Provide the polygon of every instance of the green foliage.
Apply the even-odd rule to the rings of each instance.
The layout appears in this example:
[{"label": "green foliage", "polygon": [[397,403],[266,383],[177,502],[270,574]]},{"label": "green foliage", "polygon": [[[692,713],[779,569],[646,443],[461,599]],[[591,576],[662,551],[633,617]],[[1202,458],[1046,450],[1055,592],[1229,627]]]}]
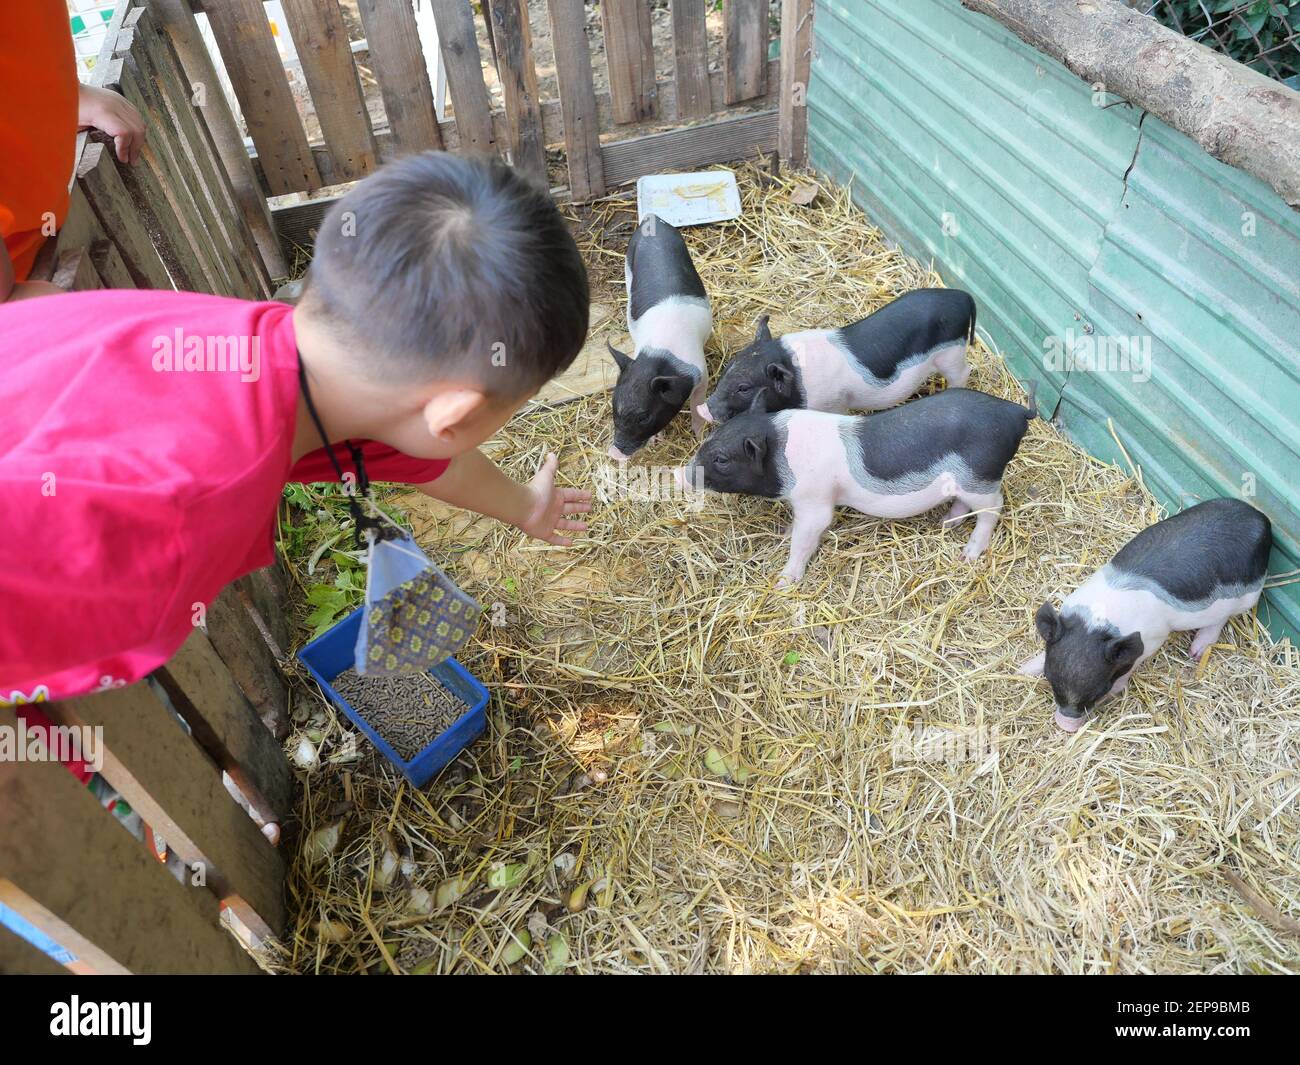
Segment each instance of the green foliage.
[{"label": "green foliage", "polygon": [[[283,496],[289,507],[289,520],[281,522],[279,547],[304,586],[310,612],[301,620],[313,638],[324,632],[363,601],[366,581],[365,552],[356,550],[353,544],[351,517],[342,487],[336,484],[289,484]],[[401,526],[409,527],[405,516],[383,499],[383,490],[376,485],[372,491],[381,510]]]},{"label": "green foliage", "polygon": [[1162,23],[1268,76],[1286,80],[1300,76],[1300,0],[1181,0],[1162,0],[1152,13]]}]

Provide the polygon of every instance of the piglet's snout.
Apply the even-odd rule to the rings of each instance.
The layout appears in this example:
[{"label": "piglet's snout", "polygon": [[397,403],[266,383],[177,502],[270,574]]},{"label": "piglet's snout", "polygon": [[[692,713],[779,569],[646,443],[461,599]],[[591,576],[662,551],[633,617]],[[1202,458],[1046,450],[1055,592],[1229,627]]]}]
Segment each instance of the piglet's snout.
[{"label": "piglet's snout", "polygon": [[624,453],[612,444],[607,451],[607,456],[619,462],[629,462],[630,456]]},{"label": "piglet's snout", "polygon": [[1073,717],[1065,714],[1061,709],[1057,708],[1054,715],[1055,723],[1064,731],[1068,733],[1073,733],[1079,730],[1082,726],[1085,720],[1083,716]]}]

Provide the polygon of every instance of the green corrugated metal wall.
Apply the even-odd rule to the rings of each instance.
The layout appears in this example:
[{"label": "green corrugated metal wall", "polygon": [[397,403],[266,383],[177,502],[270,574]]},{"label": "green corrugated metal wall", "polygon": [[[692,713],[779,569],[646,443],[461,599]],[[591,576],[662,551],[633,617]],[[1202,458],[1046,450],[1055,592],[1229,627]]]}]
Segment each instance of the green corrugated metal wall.
[{"label": "green corrugated metal wall", "polygon": [[[978,301],[980,326],[997,343],[1017,377],[1040,381],[1039,405],[1056,411],[1057,424],[1096,456],[1123,464],[1112,430],[1161,502],[1173,510],[1210,496],[1245,493],[1273,519],[1277,543],[1272,572],[1300,568],[1300,218],[1264,183],[1216,161],[1185,136],[1115,97],[1100,97],[1062,65],[1028,46],[994,20],[964,10],[956,0],[816,0],[814,62],[808,97],[811,164],[842,183],[851,181],[855,200],[906,252],[934,263],[948,283],[970,290]],[[1061,365],[1045,342],[1071,333],[1077,338],[1132,338],[1130,353],[1150,352],[1150,372],[1095,372]],[[1270,592],[1260,614],[1276,633],[1300,634],[1300,584]]]}]

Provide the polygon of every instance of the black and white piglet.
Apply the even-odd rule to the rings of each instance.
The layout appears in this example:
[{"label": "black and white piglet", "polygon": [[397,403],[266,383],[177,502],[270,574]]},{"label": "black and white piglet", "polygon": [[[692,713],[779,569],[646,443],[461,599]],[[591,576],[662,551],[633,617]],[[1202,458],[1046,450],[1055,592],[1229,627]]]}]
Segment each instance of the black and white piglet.
[{"label": "black and white piglet", "polygon": [[1173,631],[1195,630],[1188,654],[1197,660],[1216,640],[1228,618],[1254,608],[1261,594],[1272,540],[1270,520],[1252,506],[1235,499],[1208,500],[1142,530],[1084,584],[1066,598],[1059,613],[1049,602],[1040,606],[1034,621],[1047,649],[1020,667],[1022,674],[1046,676],[1055,697],[1055,722],[1067,732],[1077,731],[1100,701],[1123,690],[1136,667],[1156,652]]},{"label": "black and white piglet", "polygon": [[798,582],[839,504],[882,518],[912,517],[950,499],[952,503],[944,524],[954,524],[974,511],[977,522],[962,557],[975,560],[987,549],[1002,506],[1001,480],[1036,412],[1032,397],[1028,408],[974,390],[950,389],[871,416],[850,416],[801,410],[767,413],[762,395],[755,396],[751,410],[722,424],[704,443],[690,467],[678,471],[679,485],[786,499],[793,509],[790,554],[779,584]]},{"label": "black and white piglet", "polygon": [[699,435],[704,423],[694,411],[708,389],[704,346],[712,330],[712,315],[707,295],[679,231],[654,215],[647,215],[638,225],[629,242],[625,263],[629,328],[635,351],[635,358],[607,345],[620,370],[613,394],[614,440],[608,454],[622,462],[658,435],[688,402],[694,431]]},{"label": "black and white piglet", "polygon": [[973,298],[962,290],[934,288],[910,291],[864,319],[840,329],[799,331],[772,338],[766,316],[760,318],[755,340],[735,356],[724,371],[713,394],[697,412],[707,420],[721,422],[750,409],[755,395],[764,390],[767,410],[802,409],[839,413],[885,409],[911,396],[935,372],[942,373],[951,387],[964,387],[970,373],[966,360],[966,345],[974,339],[976,310]]}]

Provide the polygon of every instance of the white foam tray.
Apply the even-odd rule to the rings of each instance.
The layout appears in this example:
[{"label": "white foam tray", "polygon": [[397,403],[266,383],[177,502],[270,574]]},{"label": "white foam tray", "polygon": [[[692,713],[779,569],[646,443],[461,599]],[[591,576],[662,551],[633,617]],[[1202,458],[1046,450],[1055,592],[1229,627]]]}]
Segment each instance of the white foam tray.
[{"label": "white foam tray", "polygon": [[642,176],[637,183],[638,220],[653,213],[672,226],[679,227],[705,224],[737,218],[741,213],[741,204],[735,174],[727,169],[683,174],[662,174]]}]

